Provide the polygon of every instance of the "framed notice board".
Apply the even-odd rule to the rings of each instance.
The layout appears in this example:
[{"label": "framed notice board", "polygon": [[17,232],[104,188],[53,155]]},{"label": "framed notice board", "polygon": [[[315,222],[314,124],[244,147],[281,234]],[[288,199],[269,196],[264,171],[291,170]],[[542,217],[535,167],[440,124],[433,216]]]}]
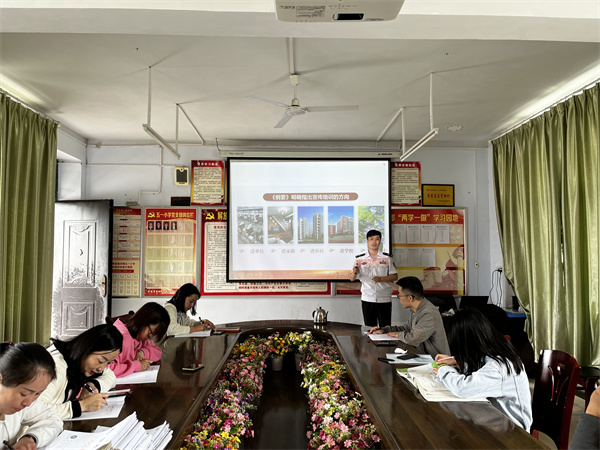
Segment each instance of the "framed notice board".
[{"label": "framed notice board", "polygon": [[144,255],[144,296],[172,296],[182,284],[189,283],[196,284],[196,220],[197,212],[196,208],[146,208],[144,219],[145,250]]},{"label": "framed notice board", "polygon": [[466,250],[465,246],[466,238],[466,208],[392,208],[392,251],[399,278],[406,276],[415,276],[421,280],[426,294],[447,293],[454,295],[466,295]]},{"label": "framed notice board", "polygon": [[331,284],[327,282],[288,282],[284,281],[268,282],[226,282],[227,221],[227,209],[202,209],[202,230],[201,253],[202,257],[200,283],[200,290],[202,295],[291,295],[314,296],[325,296],[331,294]]},{"label": "framed notice board", "polygon": [[205,206],[222,205],[226,204],[226,181],[227,177],[226,168],[226,161],[216,161],[192,160],[192,176],[191,199],[191,204]]},{"label": "framed notice board", "polygon": [[138,208],[115,207],[113,210],[113,244],[112,267],[112,293],[113,297],[140,297],[141,249],[141,234],[142,210]]}]

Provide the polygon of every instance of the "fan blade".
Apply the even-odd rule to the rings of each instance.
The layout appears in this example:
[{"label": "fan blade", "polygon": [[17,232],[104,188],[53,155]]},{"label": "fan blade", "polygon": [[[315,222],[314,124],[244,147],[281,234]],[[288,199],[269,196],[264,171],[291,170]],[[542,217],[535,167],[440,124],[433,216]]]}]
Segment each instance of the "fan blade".
[{"label": "fan blade", "polygon": [[304,107],[304,109],[308,112],[322,112],[339,111],[358,110],[360,106],[356,105],[346,105],[342,106],[314,106]]},{"label": "fan blade", "polygon": [[290,106],[279,102],[263,98],[254,96],[247,96],[247,98],[254,100],[261,101],[272,104],[279,107],[286,108]]},{"label": "fan blade", "polygon": [[285,113],[281,118],[274,128],[282,128],[293,116],[286,113]]}]

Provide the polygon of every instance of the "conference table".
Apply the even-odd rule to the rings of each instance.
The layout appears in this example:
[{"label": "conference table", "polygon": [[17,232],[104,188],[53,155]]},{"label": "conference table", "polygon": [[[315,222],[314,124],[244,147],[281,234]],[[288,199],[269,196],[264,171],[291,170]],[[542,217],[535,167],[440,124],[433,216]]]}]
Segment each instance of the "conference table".
[{"label": "conference table", "polygon": [[[290,331],[311,331],[320,339],[331,337],[337,346],[356,390],[362,394],[365,405],[381,437],[381,448],[390,449],[492,449],[538,449],[547,447],[507,418],[487,402],[428,402],[408,383],[395,373],[396,366],[377,360],[395,347],[378,347],[362,333],[360,325],[332,322],[322,325],[314,325],[312,321],[296,320],[273,320],[231,323],[222,326],[241,328],[239,333],[205,337],[171,337],[161,344],[163,351],[157,383],[129,385],[134,390],[128,397],[118,418],[69,422],[65,423],[65,428],[82,431],[91,431],[100,425],[112,426],[134,412],[148,430],[167,421],[175,434],[168,448],[177,448],[189,433],[198,413],[220,375],[220,371],[236,343],[253,334],[268,335],[276,331],[283,333]],[[192,374],[184,372],[182,368],[196,362],[204,363],[205,368]],[[414,354],[414,348],[399,342],[398,346]]]}]

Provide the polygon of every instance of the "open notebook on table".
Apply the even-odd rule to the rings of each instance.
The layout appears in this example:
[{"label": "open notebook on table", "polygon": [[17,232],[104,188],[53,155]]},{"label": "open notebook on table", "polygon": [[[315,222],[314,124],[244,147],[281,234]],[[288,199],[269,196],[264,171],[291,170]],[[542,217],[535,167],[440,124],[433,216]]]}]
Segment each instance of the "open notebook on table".
[{"label": "open notebook on table", "polygon": [[411,383],[419,392],[425,400],[433,402],[451,401],[472,402],[487,402],[487,398],[462,398],[455,395],[440,382],[436,380],[433,371],[433,363],[431,363],[409,368],[402,368],[396,369],[399,376]]},{"label": "open notebook on table", "polygon": [[113,418],[117,418],[123,408],[126,397],[124,396],[111,396],[106,399],[107,404],[97,411],[88,411],[82,412],[80,416],[75,418],[71,418],[63,419],[65,421],[75,421],[96,419]]}]

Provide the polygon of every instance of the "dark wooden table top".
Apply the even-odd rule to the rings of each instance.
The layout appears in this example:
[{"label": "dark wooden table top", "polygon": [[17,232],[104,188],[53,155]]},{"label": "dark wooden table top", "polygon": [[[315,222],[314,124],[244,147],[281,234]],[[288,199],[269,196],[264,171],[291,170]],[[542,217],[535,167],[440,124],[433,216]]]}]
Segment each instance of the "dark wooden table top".
[{"label": "dark wooden table top", "polygon": [[[175,433],[169,448],[176,448],[189,431],[203,402],[214,385],[222,367],[237,340],[253,333],[262,333],[310,330],[320,334],[330,334],[337,344],[357,390],[363,395],[368,410],[382,436],[382,448],[426,449],[459,449],[504,448],[547,448],[489,404],[474,402],[426,402],[416,390],[395,373],[395,366],[377,360],[395,347],[377,347],[362,333],[359,325],[331,322],[324,326],[315,326],[312,321],[282,320],[232,323],[225,326],[239,326],[243,331],[239,334],[213,336],[206,338],[170,338],[162,344],[163,354],[157,383],[132,385],[133,392],[127,399],[119,417],[115,419],[67,422],[65,428],[90,432],[99,425],[112,426],[135,411],[139,420],[145,422],[145,428],[153,428],[167,421]],[[181,368],[195,362],[202,362],[206,368],[192,374],[184,373]],[[412,348],[401,343],[398,345],[413,352]]]}]

